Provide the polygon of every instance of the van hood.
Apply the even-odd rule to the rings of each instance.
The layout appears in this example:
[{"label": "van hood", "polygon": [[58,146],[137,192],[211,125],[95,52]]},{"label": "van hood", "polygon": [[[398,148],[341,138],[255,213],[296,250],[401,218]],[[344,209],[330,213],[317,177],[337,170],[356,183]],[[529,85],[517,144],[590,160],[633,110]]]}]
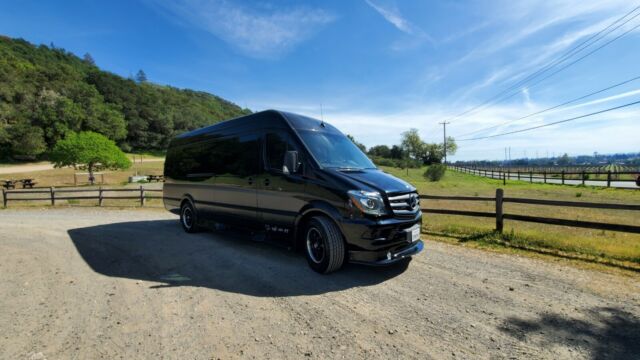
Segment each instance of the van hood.
[{"label": "van hood", "polygon": [[358,189],[367,190],[367,188],[383,193],[411,192],[416,190],[415,187],[405,181],[384,172],[378,169],[348,170],[331,169],[325,169],[330,173],[351,183]]}]

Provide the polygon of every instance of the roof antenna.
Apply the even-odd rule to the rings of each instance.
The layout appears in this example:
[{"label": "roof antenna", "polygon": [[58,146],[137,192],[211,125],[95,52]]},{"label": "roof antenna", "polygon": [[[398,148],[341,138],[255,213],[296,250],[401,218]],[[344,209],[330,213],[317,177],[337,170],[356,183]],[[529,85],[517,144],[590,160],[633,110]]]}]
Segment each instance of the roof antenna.
[{"label": "roof antenna", "polygon": [[321,114],[321,122],[320,126],[324,128],[325,126],[323,116],[323,107],[321,102],[320,106]]}]

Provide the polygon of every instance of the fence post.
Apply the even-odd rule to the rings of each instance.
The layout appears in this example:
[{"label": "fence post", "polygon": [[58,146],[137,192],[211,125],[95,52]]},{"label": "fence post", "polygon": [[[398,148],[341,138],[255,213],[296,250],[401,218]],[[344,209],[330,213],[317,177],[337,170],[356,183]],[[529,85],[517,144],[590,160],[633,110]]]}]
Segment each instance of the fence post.
[{"label": "fence post", "polygon": [[496,231],[500,233],[504,232],[503,231],[503,189],[498,188],[500,189],[496,189],[496,197],[495,201],[496,205]]},{"label": "fence post", "polygon": [[585,183],[585,177],[586,175],[584,169],[582,172],[582,184],[584,187]]},{"label": "fence post", "polygon": [[98,190],[99,194],[98,200],[99,198],[99,202],[98,206],[102,206],[103,204],[103,190],[101,186],[100,186]]},{"label": "fence post", "polygon": [[3,187],[2,191],[3,201],[3,207],[5,208],[7,207],[7,203],[8,199],[7,198],[7,193],[6,195],[5,190]]},{"label": "fence post", "polygon": [[530,183],[532,183],[532,175],[533,171],[529,171]]},{"label": "fence post", "polygon": [[611,170],[608,170],[607,173],[607,187],[610,187],[611,181]]},{"label": "fence post", "polygon": [[506,185],[506,173],[503,172],[503,185]]},{"label": "fence post", "polygon": [[52,206],[55,206],[55,191],[54,187],[50,187],[50,191],[51,203]]},{"label": "fence post", "polygon": [[144,190],[142,184],[140,187],[140,205],[143,206],[144,206],[145,201],[144,194]]},{"label": "fence post", "polygon": [[543,172],[543,179],[545,180],[543,180],[546,185],[547,179],[547,174],[545,169]]},{"label": "fence post", "polygon": [[564,168],[561,172],[562,184],[563,186],[565,183],[565,172]]}]

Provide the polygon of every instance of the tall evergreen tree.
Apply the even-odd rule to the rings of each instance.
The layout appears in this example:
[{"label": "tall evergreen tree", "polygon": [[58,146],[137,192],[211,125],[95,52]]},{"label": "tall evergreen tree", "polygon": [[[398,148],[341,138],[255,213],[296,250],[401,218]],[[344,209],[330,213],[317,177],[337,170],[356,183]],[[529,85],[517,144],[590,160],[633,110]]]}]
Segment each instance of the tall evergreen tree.
[{"label": "tall evergreen tree", "polygon": [[90,65],[95,66],[96,64],[93,58],[90,53],[89,54],[88,52],[84,54],[83,59],[84,62]]},{"label": "tall evergreen tree", "polygon": [[145,72],[141,69],[137,72],[136,76],[136,80],[138,83],[142,83],[147,82],[147,77]]}]

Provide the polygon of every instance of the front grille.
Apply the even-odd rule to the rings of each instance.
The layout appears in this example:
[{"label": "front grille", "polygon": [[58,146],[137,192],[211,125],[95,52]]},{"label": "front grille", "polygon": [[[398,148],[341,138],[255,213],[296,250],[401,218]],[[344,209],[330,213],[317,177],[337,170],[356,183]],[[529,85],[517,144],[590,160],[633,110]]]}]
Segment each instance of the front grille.
[{"label": "front grille", "polygon": [[393,212],[395,216],[403,217],[412,216],[418,211],[420,210],[420,203],[418,195],[415,191],[410,193],[406,193],[388,197],[388,199]]}]

